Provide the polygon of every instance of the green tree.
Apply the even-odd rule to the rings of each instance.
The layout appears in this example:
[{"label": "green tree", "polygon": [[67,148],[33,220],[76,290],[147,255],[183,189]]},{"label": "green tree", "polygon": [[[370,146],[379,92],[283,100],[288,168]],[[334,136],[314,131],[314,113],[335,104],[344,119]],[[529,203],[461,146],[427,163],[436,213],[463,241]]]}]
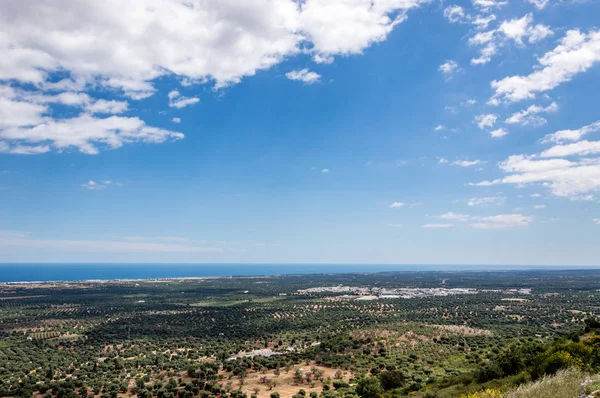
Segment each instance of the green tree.
[{"label": "green tree", "polygon": [[356,390],[357,394],[362,398],[380,398],[384,391],[382,387],[379,379],[374,377],[369,378],[365,378],[360,380],[357,385]]}]

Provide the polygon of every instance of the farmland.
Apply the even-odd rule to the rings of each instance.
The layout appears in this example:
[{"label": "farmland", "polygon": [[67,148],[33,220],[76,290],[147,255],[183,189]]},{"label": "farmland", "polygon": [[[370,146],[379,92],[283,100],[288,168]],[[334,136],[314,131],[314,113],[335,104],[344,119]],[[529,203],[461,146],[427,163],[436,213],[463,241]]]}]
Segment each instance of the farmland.
[{"label": "farmland", "polygon": [[[507,389],[565,367],[579,366],[583,371],[594,371],[599,364],[594,321],[600,310],[600,271],[422,272],[141,280],[0,284],[0,396],[50,396],[230,397],[368,397],[373,393],[395,396],[457,397],[492,385]],[[548,364],[552,355],[563,351],[572,356],[553,368]],[[518,365],[505,359],[516,351],[531,353],[530,364],[526,354]],[[576,355],[573,346],[555,347],[564,344],[580,344]]]}]

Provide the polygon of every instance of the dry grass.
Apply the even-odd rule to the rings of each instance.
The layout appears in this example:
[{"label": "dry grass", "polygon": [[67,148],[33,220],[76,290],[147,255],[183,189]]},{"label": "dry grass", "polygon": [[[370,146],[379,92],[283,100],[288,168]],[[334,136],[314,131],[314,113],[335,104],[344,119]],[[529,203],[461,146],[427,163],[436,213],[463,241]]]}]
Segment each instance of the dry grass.
[{"label": "dry grass", "polygon": [[515,391],[506,394],[506,398],[576,398],[579,396],[582,382],[587,378],[575,369],[561,370],[555,376],[547,376],[537,382],[525,384],[521,386]]}]

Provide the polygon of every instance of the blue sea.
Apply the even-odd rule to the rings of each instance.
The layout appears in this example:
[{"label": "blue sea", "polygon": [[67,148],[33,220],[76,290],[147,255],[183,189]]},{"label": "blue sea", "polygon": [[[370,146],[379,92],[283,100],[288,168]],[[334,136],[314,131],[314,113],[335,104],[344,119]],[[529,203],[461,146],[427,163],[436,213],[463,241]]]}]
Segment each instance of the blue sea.
[{"label": "blue sea", "polygon": [[[70,281],[89,280],[145,279],[196,277],[273,275],[292,274],[351,273],[402,271],[463,271],[486,270],[565,269],[573,267],[502,266],[462,265],[393,265],[359,264],[344,265],[340,264],[155,264],[117,264],[113,263],[105,264],[95,264],[87,263],[83,264],[69,263],[58,264],[44,263],[31,264],[17,263],[0,263],[0,282]],[[588,269],[593,267],[578,267]]]}]

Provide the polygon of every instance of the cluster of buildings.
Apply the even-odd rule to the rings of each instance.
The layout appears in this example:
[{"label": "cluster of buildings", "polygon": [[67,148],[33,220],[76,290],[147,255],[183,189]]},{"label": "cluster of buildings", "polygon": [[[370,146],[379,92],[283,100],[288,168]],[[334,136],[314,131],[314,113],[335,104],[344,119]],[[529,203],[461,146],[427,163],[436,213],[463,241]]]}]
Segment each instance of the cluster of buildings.
[{"label": "cluster of buildings", "polygon": [[446,288],[442,287],[430,288],[389,288],[367,287],[359,287],[341,286],[319,287],[297,290],[298,294],[308,295],[313,294],[326,293],[341,294],[336,298],[354,299],[360,301],[364,301],[384,299],[403,299],[433,297],[443,297],[456,295],[475,294],[482,292],[496,292],[508,294],[514,294],[527,295],[531,294],[531,289],[527,288],[519,289],[493,290],[479,290],[471,288]]}]

